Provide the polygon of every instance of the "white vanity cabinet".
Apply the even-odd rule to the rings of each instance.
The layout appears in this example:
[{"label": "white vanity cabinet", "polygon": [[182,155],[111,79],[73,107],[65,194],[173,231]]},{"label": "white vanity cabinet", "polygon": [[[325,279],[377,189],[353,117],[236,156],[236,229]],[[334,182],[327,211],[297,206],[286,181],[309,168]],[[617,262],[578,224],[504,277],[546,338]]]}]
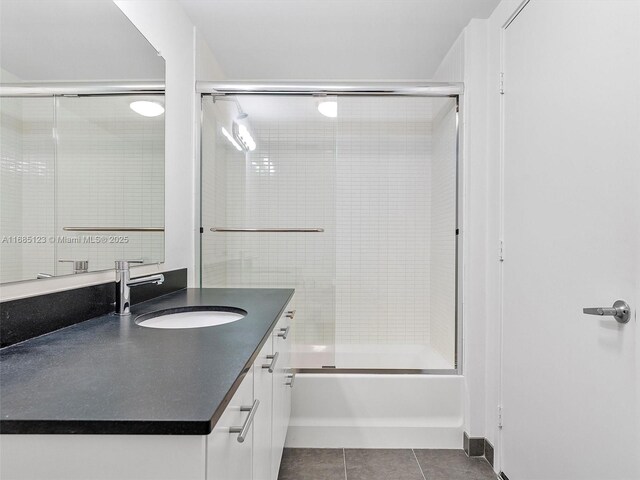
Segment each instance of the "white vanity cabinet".
[{"label": "white vanity cabinet", "polygon": [[270,480],[272,468],[272,437],[273,412],[275,405],[273,394],[274,380],[274,374],[280,360],[280,356],[273,353],[273,343],[271,337],[266,343],[255,361],[253,369],[254,391],[255,398],[260,400],[260,406],[256,414],[254,421],[253,466],[253,480]]},{"label": "white vanity cabinet", "polygon": [[[223,415],[207,439],[207,480],[277,480],[288,427],[291,407],[291,394],[294,378],[291,365],[291,350],[293,322],[295,310],[290,302],[267,341],[257,356],[250,373],[246,376]],[[229,432],[231,427],[244,425],[247,421],[252,422],[247,430],[252,432],[242,443],[238,442],[237,434]],[[250,407],[256,409],[251,419]]]},{"label": "white vanity cabinet", "polygon": [[281,460],[289,422],[291,407],[291,392],[295,378],[291,366],[291,351],[293,323],[295,312],[291,301],[273,332],[273,351],[279,355],[273,380],[273,418],[271,434],[272,448],[271,473],[270,480],[277,480],[279,468]]},{"label": "white vanity cabinet", "polygon": [[253,384],[253,371],[249,371],[211,433],[206,438],[206,480],[245,480],[253,478],[252,461],[254,450],[254,424],[259,411],[263,407],[262,402],[254,397]]}]

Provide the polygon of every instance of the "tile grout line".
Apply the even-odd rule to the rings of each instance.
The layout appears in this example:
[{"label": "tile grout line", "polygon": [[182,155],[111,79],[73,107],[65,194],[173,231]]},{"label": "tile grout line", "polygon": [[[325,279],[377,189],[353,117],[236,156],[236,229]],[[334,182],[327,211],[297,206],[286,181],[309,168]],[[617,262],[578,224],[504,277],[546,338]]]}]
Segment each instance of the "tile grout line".
[{"label": "tile grout line", "polygon": [[415,450],[412,448],[411,450],[415,459],[417,463],[421,474],[423,479],[426,480],[426,477],[421,466],[419,461],[418,461],[416,453],[415,455]]},{"label": "tile grout line", "polygon": [[344,448],[342,449],[343,453],[343,462],[344,468],[345,480],[348,480],[347,477],[346,457],[346,452]]}]

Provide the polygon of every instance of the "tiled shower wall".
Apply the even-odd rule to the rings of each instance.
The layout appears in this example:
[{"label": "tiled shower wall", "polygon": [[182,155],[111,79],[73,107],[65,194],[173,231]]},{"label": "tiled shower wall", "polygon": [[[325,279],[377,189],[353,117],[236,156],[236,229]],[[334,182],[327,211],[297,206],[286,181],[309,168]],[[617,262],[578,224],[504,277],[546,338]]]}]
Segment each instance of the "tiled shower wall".
[{"label": "tiled shower wall", "polygon": [[[30,278],[34,280],[39,272],[53,273],[55,266],[55,244],[47,240],[54,231],[55,158],[53,132],[54,119],[53,98],[2,98],[0,107],[1,115],[1,162],[0,181],[1,195],[0,228],[2,239],[0,246],[0,283]],[[39,243],[23,243],[13,239],[27,235],[47,239]]]},{"label": "tiled shower wall", "polygon": [[336,343],[344,344],[429,344],[430,253],[431,203],[429,190],[431,173],[431,99],[409,98],[358,98],[340,97],[337,140],[337,166]]},{"label": "tiled shower wall", "polygon": [[203,114],[203,129],[201,137],[202,160],[201,167],[201,186],[202,224],[205,230],[201,243],[201,269],[202,285],[207,286],[227,287],[227,259],[228,261],[226,235],[216,235],[208,230],[214,226],[225,226],[227,222],[227,203],[226,199],[227,191],[227,163],[234,162],[244,167],[244,155],[239,152],[222,136],[214,107],[210,100],[205,97],[206,105],[202,110]]},{"label": "tiled shower wall", "polygon": [[[0,282],[35,279],[38,273],[65,274],[74,272],[72,265],[57,260],[88,260],[90,270],[113,268],[114,259],[143,259],[148,262],[161,261],[164,257],[164,235],[160,233],[125,233],[109,232],[102,234],[100,243],[84,242],[89,237],[94,237],[98,232],[81,233],[63,232],[63,226],[164,226],[164,123],[162,118],[144,118],[131,111],[128,106],[132,97],[120,97],[2,99],[1,229],[3,237],[41,237],[39,243],[15,243],[8,240],[0,244],[1,263]],[[111,237],[122,235],[129,237],[126,243],[110,243]],[[65,243],[61,237],[70,241],[78,238],[81,243]]]}]

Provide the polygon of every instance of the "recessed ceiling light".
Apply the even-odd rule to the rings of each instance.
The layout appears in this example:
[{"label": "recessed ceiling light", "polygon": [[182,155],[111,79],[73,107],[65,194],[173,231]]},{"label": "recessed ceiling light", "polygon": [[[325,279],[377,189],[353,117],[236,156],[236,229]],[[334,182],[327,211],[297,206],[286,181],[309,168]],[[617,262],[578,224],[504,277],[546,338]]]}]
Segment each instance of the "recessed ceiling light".
[{"label": "recessed ceiling light", "polygon": [[338,104],[336,100],[322,100],[318,102],[317,108],[319,112],[324,116],[333,118],[337,117]]},{"label": "recessed ceiling light", "polygon": [[130,108],[135,112],[143,116],[148,117],[155,117],[163,114],[165,110],[163,106],[157,102],[145,101],[135,101],[130,104]]}]

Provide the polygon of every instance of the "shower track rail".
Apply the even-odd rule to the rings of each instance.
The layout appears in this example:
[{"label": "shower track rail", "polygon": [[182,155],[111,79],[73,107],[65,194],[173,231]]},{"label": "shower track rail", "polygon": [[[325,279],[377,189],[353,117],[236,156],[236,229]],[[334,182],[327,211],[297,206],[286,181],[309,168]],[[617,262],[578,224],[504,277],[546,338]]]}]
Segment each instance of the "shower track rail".
[{"label": "shower track rail", "polygon": [[464,93],[464,85],[460,82],[390,82],[369,83],[355,82],[350,83],[330,82],[325,83],[303,82],[291,83],[287,82],[269,83],[196,81],[196,92],[201,94],[218,95],[356,95],[376,96],[380,95],[401,96],[456,97]]},{"label": "shower track rail", "polygon": [[38,97],[61,96],[118,95],[133,94],[165,94],[165,82],[134,82],[42,82],[20,83],[0,83],[0,97]]}]

